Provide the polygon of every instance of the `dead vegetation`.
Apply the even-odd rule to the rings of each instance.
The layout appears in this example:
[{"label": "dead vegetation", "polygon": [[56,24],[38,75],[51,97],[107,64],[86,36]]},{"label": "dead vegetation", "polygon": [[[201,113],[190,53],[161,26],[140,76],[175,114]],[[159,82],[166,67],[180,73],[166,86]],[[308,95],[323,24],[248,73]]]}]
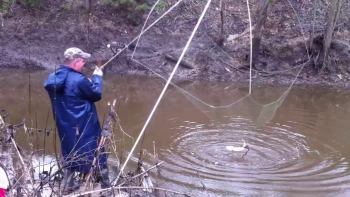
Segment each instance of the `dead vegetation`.
[{"label": "dead vegetation", "polygon": [[[160,174],[160,167],[163,162],[157,159],[156,150],[154,150],[153,160],[156,161],[155,165],[147,169],[143,164],[143,160],[148,156],[145,154],[140,154],[135,171],[126,173],[122,172],[122,176],[117,180],[115,180],[114,189],[100,189],[96,185],[99,181],[99,175],[94,173],[94,169],[88,174],[84,174],[76,173],[75,178],[80,184],[80,190],[70,195],[63,195],[62,192],[63,187],[61,183],[64,175],[62,171],[64,167],[60,162],[60,157],[52,155],[45,155],[45,150],[39,150],[35,148],[38,141],[38,136],[41,134],[44,139],[57,135],[51,128],[40,129],[28,127],[25,118],[21,124],[14,124],[10,123],[10,114],[1,109],[0,122],[0,167],[4,169],[10,182],[10,186],[7,189],[7,197],[21,197],[68,196],[99,196],[103,195],[120,197],[135,196],[165,196],[169,195],[176,196],[191,196],[180,192],[173,191],[162,188],[155,187],[148,173],[152,170],[157,170]],[[119,168],[122,157],[119,158],[112,155],[117,155],[117,151],[115,148],[115,141],[113,132],[118,124],[118,117],[115,109],[115,100],[111,107],[103,128],[103,135],[100,141],[99,148],[103,147],[108,148],[112,158],[119,160],[116,164],[109,167],[114,173],[118,173]],[[16,132],[25,132],[30,149],[23,149],[16,141]],[[98,155],[99,150],[96,150],[96,158]]]}]

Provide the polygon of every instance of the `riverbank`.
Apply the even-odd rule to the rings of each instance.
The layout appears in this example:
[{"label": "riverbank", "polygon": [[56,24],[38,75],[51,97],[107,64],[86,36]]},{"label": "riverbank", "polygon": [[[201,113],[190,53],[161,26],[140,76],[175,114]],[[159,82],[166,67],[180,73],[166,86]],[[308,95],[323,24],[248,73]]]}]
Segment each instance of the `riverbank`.
[{"label": "riverbank", "polygon": [[[106,74],[157,76],[156,73],[167,79],[172,71],[196,23],[205,3],[192,1],[181,3],[141,36],[140,40],[131,41],[141,33],[144,20],[146,21],[149,9],[132,17],[124,9],[97,2],[92,4],[88,10],[81,5],[69,4],[47,1],[43,7],[29,9],[17,3],[12,11],[4,16],[4,26],[0,28],[1,59],[0,68],[45,70],[55,68],[61,63],[63,51],[69,47],[76,46],[92,54],[92,58],[87,62],[87,69],[92,70],[96,65],[103,64],[110,60],[118,50],[124,50],[106,65],[105,70]],[[350,44],[349,22],[343,24],[335,33],[333,46],[331,50],[333,61],[331,65],[319,71],[307,56],[308,49],[305,47],[311,27],[305,25],[301,28],[293,9],[287,8],[280,1],[274,4],[264,29],[258,64],[253,67],[252,78],[255,83],[280,84],[291,84],[297,78],[294,85],[323,85],[349,88],[350,75],[347,66],[349,59]],[[247,13],[246,2],[234,2],[234,7],[226,6],[226,10],[224,30],[226,39],[223,46],[218,46],[220,26],[220,15],[218,9],[218,2],[213,2],[184,57],[186,64],[181,64],[173,79],[224,81],[248,83],[250,75],[249,69],[250,57],[249,22]],[[292,1],[293,5],[302,21],[309,21],[308,12],[306,2]],[[167,1],[162,9],[157,7],[150,17],[147,25],[151,24],[177,1]],[[253,15],[257,8],[256,3],[252,4],[251,10]],[[315,47],[320,47],[319,40],[315,39],[314,43]],[[321,35],[323,31],[316,31],[316,39]],[[342,48],[336,47],[338,43],[343,43]],[[316,25],[324,23],[320,19]],[[113,50],[106,47],[110,43]]]}]

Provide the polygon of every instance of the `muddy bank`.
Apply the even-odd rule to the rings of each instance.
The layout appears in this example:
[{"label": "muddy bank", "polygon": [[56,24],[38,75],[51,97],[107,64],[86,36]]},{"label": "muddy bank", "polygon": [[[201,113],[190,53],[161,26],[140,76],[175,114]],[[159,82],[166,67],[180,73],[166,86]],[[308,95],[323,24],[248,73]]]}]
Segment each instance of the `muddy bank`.
[{"label": "muddy bank", "polygon": [[[140,40],[134,42],[127,48],[123,48],[128,44],[140,33],[148,14],[148,10],[132,15],[121,9],[95,1],[88,10],[80,5],[67,7],[58,1],[46,1],[43,7],[29,9],[20,4],[16,4],[12,12],[4,15],[4,26],[0,28],[0,68],[29,69],[53,69],[61,64],[63,51],[68,47],[76,46],[92,54],[92,58],[88,61],[87,70],[92,70],[95,65],[102,64],[111,59],[118,50],[125,49],[105,67],[105,74],[161,76],[165,78],[169,77],[193,29],[204,6],[205,2],[200,3],[191,1],[181,3],[141,36]],[[348,88],[350,79],[347,64],[350,60],[348,54],[350,37],[349,28],[349,21],[341,25],[341,31],[337,31],[333,37],[345,44],[342,48],[332,47],[332,54],[336,54],[333,66],[318,73],[311,61],[303,67],[307,59],[307,35],[311,30],[310,21],[306,13],[310,12],[305,2],[291,1],[302,20],[299,25],[293,9],[286,8],[282,2],[275,3],[263,32],[263,39],[258,64],[254,66],[252,76],[254,83],[291,84],[298,74],[295,84],[307,84],[330,85]],[[232,2],[235,6],[226,6],[225,24],[224,28],[226,40],[221,48],[217,44],[220,27],[220,16],[217,8],[219,2],[213,2],[207,13],[184,58],[187,63],[180,66],[173,78],[178,79],[243,82],[249,82],[249,56],[250,52],[249,29],[249,22],[245,2]],[[166,9],[156,9],[149,19],[147,25],[151,24],[177,1],[167,1]],[[257,8],[256,2],[252,2],[252,15]],[[315,47],[320,47],[320,43],[315,39]],[[113,50],[107,48],[107,44],[112,44]],[[323,31],[318,31],[315,35],[321,35]],[[150,9],[154,2],[150,2]],[[302,23],[303,29],[299,29]]]}]

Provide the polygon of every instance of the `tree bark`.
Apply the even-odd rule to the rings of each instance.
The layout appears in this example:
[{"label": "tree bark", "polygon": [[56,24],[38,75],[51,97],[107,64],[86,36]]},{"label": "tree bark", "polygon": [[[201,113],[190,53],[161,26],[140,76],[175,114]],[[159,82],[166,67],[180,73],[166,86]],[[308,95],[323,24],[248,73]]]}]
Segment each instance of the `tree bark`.
[{"label": "tree bark", "polygon": [[312,31],[310,35],[310,38],[309,49],[312,50],[314,37],[315,37],[315,26],[316,16],[316,12],[317,0],[313,0],[313,18],[312,27]]},{"label": "tree bark", "polygon": [[338,2],[336,14],[334,22],[334,26],[333,31],[336,29],[338,20],[339,18],[340,13],[342,4],[342,0],[338,0]]},{"label": "tree bark", "polygon": [[321,57],[324,62],[327,62],[327,58],[329,54],[329,50],[332,39],[333,31],[334,33],[334,28],[336,24],[337,15],[339,15],[341,0],[331,0],[330,11],[329,9],[328,18],[328,23],[327,21],[324,37],[324,41],[323,46],[322,57]]},{"label": "tree bark", "polygon": [[258,16],[256,26],[253,32],[253,37],[252,44],[253,42],[252,53],[252,62],[254,66],[258,61],[258,57],[260,49],[260,45],[262,37],[262,28],[265,24],[267,19],[268,10],[270,6],[271,0],[261,0],[260,3],[260,5],[258,9]]},{"label": "tree bark", "polygon": [[224,13],[225,5],[223,1],[224,0],[220,0],[220,15],[221,21],[220,36],[218,43],[219,46],[223,46],[225,40],[224,35]]},{"label": "tree bark", "polygon": [[88,12],[89,15],[91,12],[92,1],[90,0],[85,0],[85,6]]}]

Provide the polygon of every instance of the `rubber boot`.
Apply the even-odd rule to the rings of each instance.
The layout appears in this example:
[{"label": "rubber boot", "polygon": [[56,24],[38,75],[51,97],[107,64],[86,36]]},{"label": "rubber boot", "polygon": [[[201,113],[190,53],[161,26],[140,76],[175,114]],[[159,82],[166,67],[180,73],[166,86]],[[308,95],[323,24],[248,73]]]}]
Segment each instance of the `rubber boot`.
[{"label": "rubber boot", "polygon": [[[99,177],[101,189],[103,189],[110,188],[111,186],[109,175],[109,170],[108,168],[104,168],[99,171]],[[100,195],[100,197],[109,197],[114,196],[113,193],[113,191],[109,190],[105,192],[101,192]]]},{"label": "rubber boot", "polygon": [[79,189],[80,185],[76,182],[74,180],[74,172],[66,169],[64,171],[64,175],[62,183],[63,191],[63,193],[61,194],[65,195],[69,194]]},{"label": "rubber boot", "polygon": [[101,188],[103,189],[111,187],[111,185],[109,177],[109,169],[107,168],[103,168],[105,169],[101,169],[100,172],[100,180]]}]

